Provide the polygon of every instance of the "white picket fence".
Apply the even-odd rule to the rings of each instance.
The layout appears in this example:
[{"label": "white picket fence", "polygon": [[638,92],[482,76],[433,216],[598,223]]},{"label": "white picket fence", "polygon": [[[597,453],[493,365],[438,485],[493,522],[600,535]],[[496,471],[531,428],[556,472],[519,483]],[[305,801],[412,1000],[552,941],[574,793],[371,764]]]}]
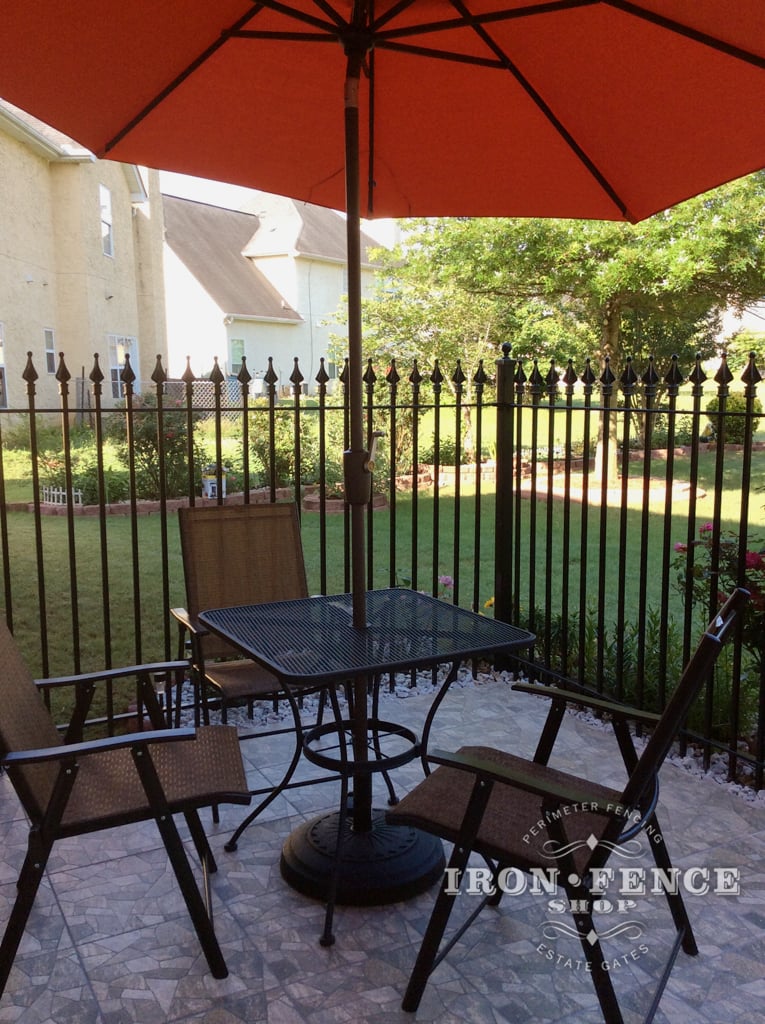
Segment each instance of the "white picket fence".
[{"label": "white picket fence", "polygon": [[[68,505],[67,492],[65,488],[46,486],[42,486],[42,499],[43,503],[57,505]],[[77,489],[72,491],[73,505],[83,505],[83,495],[81,490]]]}]

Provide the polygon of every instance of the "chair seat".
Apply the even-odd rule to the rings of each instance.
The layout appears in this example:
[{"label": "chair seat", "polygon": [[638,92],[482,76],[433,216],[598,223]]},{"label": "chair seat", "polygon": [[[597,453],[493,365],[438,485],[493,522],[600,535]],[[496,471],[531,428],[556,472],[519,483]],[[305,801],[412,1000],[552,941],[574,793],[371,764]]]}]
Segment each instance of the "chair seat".
[{"label": "chair seat", "polygon": [[[543,807],[543,797],[514,787],[496,783],[473,848],[494,860],[525,867],[552,866],[553,860],[543,847],[552,838],[548,825],[551,812]],[[467,771],[443,766],[436,769],[395,807],[387,811],[388,820],[396,824],[412,825],[454,842],[464,818],[476,777]],[[490,762],[512,770],[520,771],[542,783],[564,785],[571,780],[566,773],[493,748],[466,745],[457,752],[461,755]],[[569,841],[586,839],[592,834],[597,839],[601,837],[609,821],[605,815],[578,809],[561,819]],[[620,803],[620,791],[589,782],[587,788],[593,799],[603,806]],[[577,868],[583,867],[592,852],[585,847],[573,854]]]},{"label": "chair seat", "polygon": [[206,677],[210,682],[221,690],[228,702],[245,699],[269,699],[283,693],[275,676],[251,660],[241,660],[207,663],[206,668]]},{"label": "chair seat", "polygon": [[[171,810],[201,807],[217,802],[249,803],[250,795],[241,755],[236,727],[231,726],[208,726],[197,728],[195,740],[156,744],[149,748]],[[144,819],[152,814],[129,748],[83,756],[79,760],[79,769],[62,821],[61,834],[73,834]]]}]

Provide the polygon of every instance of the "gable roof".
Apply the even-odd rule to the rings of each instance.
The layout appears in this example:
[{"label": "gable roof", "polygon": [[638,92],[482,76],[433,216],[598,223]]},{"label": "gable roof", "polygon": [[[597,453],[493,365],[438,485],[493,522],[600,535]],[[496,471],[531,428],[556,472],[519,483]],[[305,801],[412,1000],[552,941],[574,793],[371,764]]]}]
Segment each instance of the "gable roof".
[{"label": "gable roof", "polygon": [[[280,255],[286,253],[296,256],[347,264],[346,223],[344,217],[336,211],[302,201],[253,190],[253,197],[244,204],[242,209],[255,214],[258,220],[258,226],[246,250],[248,256]],[[361,257],[363,266],[373,267],[377,263],[370,258],[370,250],[381,247],[379,243],[362,231],[361,236]]]},{"label": "gable roof", "polygon": [[255,215],[226,209],[186,199],[163,195],[163,209],[167,244],[210,295],[223,312],[242,316],[301,323],[302,318],[283,298],[251,261],[243,253],[258,227],[258,219]]},{"label": "gable roof", "polygon": [[[320,255],[345,263],[347,262],[346,222],[342,216],[334,211],[299,201],[296,206],[303,222],[297,245],[298,251],[304,255]],[[360,235],[361,243],[361,258],[363,264],[370,264],[369,249],[380,246],[362,231]]]}]

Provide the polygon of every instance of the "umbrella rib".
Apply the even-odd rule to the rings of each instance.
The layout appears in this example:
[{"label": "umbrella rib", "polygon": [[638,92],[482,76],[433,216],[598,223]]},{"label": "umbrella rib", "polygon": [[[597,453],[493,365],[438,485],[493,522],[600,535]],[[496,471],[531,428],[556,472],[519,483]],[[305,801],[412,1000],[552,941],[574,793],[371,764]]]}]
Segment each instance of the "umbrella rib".
[{"label": "umbrella rib", "polygon": [[765,58],[742,48],[726,42],[716,37],[654,12],[645,9],[639,5],[628,0],[604,0],[608,5],[625,13],[647,21],[742,61],[749,63],[761,69],[765,68]]},{"label": "umbrella rib", "polygon": [[478,36],[496,55],[559,135],[625,217],[628,216],[627,206],[609,181],[555,114],[552,109],[521,71],[481,24],[475,24],[471,14],[461,0],[452,0],[453,7],[462,14],[466,23],[472,27]]},{"label": "umbrella rib", "polygon": [[324,30],[323,34],[312,32],[289,31],[245,29],[241,29],[230,32],[230,38],[304,42],[327,43],[337,43],[342,37],[342,32],[332,30],[331,34],[327,34],[328,29]]},{"label": "umbrella rib", "polygon": [[453,62],[475,64],[507,71],[512,75],[556,131],[577,157],[624,216],[628,216],[627,206],[611,184],[554,113],[549,106],[509,58],[505,55],[493,59],[476,57],[445,51],[438,51],[427,48],[387,41],[379,44],[378,48],[420,56],[424,55]]},{"label": "umbrella rib", "polygon": [[[503,9],[479,14],[470,14],[471,24],[482,25],[509,21],[584,7],[596,6],[601,0],[549,0],[549,2],[537,5]],[[378,27],[390,21],[396,16],[411,5],[414,0],[401,0],[402,1],[380,18],[373,26],[376,41],[380,39],[388,39],[419,34],[429,34],[461,28],[465,26],[465,18],[461,17],[411,25],[389,30],[380,36]]]},{"label": "umbrella rib", "polygon": [[485,57],[460,53],[455,51],[441,50],[388,40],[377,42],[375,49],[392,51],[417,56],[424,56],[456,63],[460,63],[480,66],[503,70],[507,70],[507,62],[497,57]]},{"label": "umbrella rib", "polygon": [[232,24],[229,29],[223,30],[218,39],[204,50],[146,104],[134,117],[129,120],[117,134],[110,139],[96,155],[101,158],[107,154],[136,127],[158,106],[219,49],[237,30],[260,12],[265,4],[253,4],[253,9]]},{"label": "umbrella rib", "polygon": [[325,21],[318,17],[309,14],[294,7],[276,0],[260,0],[258,7],[268,9],[284,15],[292,20],[304,22],[324,31],[332,31],[336,29],[346,29],[350,26],[330,5],[322,0],[313,0],[316,6],[327,14],[329,21]]}]

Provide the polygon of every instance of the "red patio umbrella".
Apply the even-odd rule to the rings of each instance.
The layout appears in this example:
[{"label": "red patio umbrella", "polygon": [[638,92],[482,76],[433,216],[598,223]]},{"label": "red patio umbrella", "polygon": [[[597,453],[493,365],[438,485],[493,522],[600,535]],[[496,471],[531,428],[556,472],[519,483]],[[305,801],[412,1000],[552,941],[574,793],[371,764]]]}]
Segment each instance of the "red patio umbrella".
[{"label": "red patio umbrella", "polygon": [[362,417],[359,216],[514,215],[638,220],[672,204],[765,165],[765,141],[761,129],[765,100],[765,4],[760,0],[385,0],[143,0],[104,6],[101,0],[5,0],[0,95],[65,132],[98,155],[251,186],[348,211],[351,452],[346,458],[346,485],[352,502],[354,622],[365,625],[363,503],[369,491]]}]

